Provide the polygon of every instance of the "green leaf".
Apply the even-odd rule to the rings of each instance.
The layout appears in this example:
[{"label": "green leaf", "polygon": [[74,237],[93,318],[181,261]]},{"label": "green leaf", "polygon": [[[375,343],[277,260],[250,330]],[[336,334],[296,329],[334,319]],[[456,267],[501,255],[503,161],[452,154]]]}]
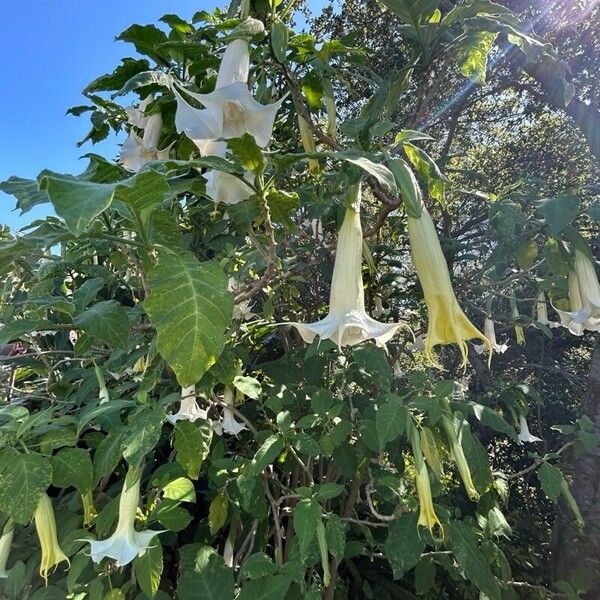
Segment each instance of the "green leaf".
[{"label": "green leaf", "polygon": [[426,184],[430,195],[435,199],[442,203],[444,202],[444,190],[446,181],[437,164],[425,151],[407,142],[403,148],[406,155],[413,166],[416,169],[417,173]]},{"label": "green leaf", "polygon": [[116,469],[121,457],[121,450],[125,428],[121,425],[112,425],[109,433],[100,443],[96,449],[93,460],[94,472],[94,477],[97,482],[103,477],[111,473]]},{"label": "green leaf", "polygon": [[325,526],[326,532],[326,536],[329,552],[339,561],[341,561],[344,555],[344,551],[346,544],[346,533],[347,525],[339,516],[331,512]]},{"label": "green leaf", "polygon": [[417,218],[421,216],[423,204],[421,190],[413,171],[407,163],[402,158],[396,158],[389,161],[389,167],[393,174],[402,194],[407,212],[411,217]]},{"label": "green leaf", "polygon": [[129,58],[124,58],[111,74],[106,74],[97,78],[87,85],[83,92],[85,94],[101,91],[111,91],[119,89],[128,82],[131,78],[140,73],[149,69],[150,65],[146,59],[140,60]]},{"label": "green leaf", "polygon": [[259,381],[252,377],[242,376],[235,376],[233,380],[233,385],[241,392],[245,395],[255,400],[259,398],[260,394],[262,393],[262,389],[261,385]]},{"label": "green leaf", "polygon": [[134,561],[134,571],[137,583],[145,596],[151,599],[155,597],[159,587],[163,569],[163,553],[161,544],[158,538],[154,538],[151,545],[142,556],[136,557]]},{"label": "green leaf", "polygon": [[271,575],[259,580],[246,582],[243,586],[236,600],[280,600],[287,597],[286,594],[293,580],[292,576],[288,574]]},{"label": "green leaf", "polygon": [[104,287],[105,282],[102,278],[98,277],[97,278],[89,279],[76,289],[73,294],[73,302],[77,310],[81,311],[87,307],[96,297],[97,293]]},{"label": "green leaf", "polygon": [[12,176],[7,180],[0,183],[0,191],[15,197],[17,201],[17,206],[21,211],[21,215],[27,212],[37,205],[51,202],[48,196],[44,191],[40,190],[37,181],[14,176]]},{"label": "green leaf", "polygon": [[52,482],[52,466],[48,459],[36,453],[21,454],[12,449],[6,448],[0,452],[0,510],[8,515],[17,523],[27,525],[32,518],[41,497]]},{"label": "green leaf", "polygon": [[574,220],[577,215],[580,204],[580,198],[573,196],[565,196],[561,197],[537,200],[537,211],[545,218],[546,224],[551,233],[557,235],[568,225]]},{"label": "green leaf", "polygon": [[498,34],[497,32],[478,31],[474,31],[469,33],[456,50],[456,56],[460,71],[464,76],[481,85],[485,84],[486,78],[487,64],[488,56],[492,48]]},{"label": "green leaf", "polygon": [[231,600],[235,597],[233,573],[225,564],[222,558],[212,548],[198,544],[192,544],[180,548],[180,573],[177,588],[177,596],[179,600]]},{"label": "green leaf", "polygon": [[469,402],[474,414],[481,424],[490,427],[499,432],[505,434],[516,442],[517,438],[516,432],[512,426],[497,412],[490,407],[473,402]]},{"label": "green leaf", "polygon": [[252,135],[246,133],[241,137],[228,140],[228,146],[234,155],[238,157],[246,169],[256,174],[263,173],[265,165],[262,152]]},{"label": "green leaf", "polygon": [[93,465],[88,451],[82,448],[63,448],[58,453],[51,457],[51,461],[53,473],[53,485],[64,488],[72,486],[82,492],[93,489]]},{"label": "green leaf", "polygon": [[180,502],[185,502],[196,503],[196,495],[193,483],[187,477],[180,477],[166,484],[162,491],[163,493],[163,497]]},{"label": "green leaf", "polygon": [[394,394],[389,394],[385,396],[386,402],[379,406],[376,416],[376,422],[377,432],[380,443],[384,446],[389,442],[394,440],[402,434],[405,429],[408,413],[402,398]]},{"label": "green leaf", "polygon": [[428,22],[440,2],[437,0],[432,1],[430,0],[424,1],[410,0],[380,0],[384,5],[395,14],[404,22],[415,26],[421,23]]},{"label": "green leaf", "polygon": [[287,26],[281,21],[277,21],[272,25],[271,36],[271,46],[275,57],[280,63],[284,63],[286,59],[286,55],[289,38],[289,34]]},{"label": "green leaf", "polygon": [[384,552],[392,568],[394,579],[400,579],[407,572],[415,566],[421,557],[426,545],[425,541],[419,534],[417,525],[418,517],[417,513],[404,513],[394,520],[390,522],[386,541],[384,547]]},{"label": "green leaf", "polygon": [[463,570],[468,579],[473,582],[478,589],[485,594],[491,600],[500,600],[501,596],[500,589],[488,563],[478,546],[477,539],[474,533],[464,522],[454,521],[448,524],[447,529],[449,534],[451,547],[458,563]]},{"label": "green leaf", "polygon": [[228,511],[228,498],[223,494],[218,494],[211,502],[209,509],[209,514],[208,518],[211,535],[215,535],[226,523]]},{"label": "green leaf", "polygon": [[191,253],[179,254],[164,254],[160,256],[157,264],[149,270],[147,278],[150,294],[144,302],[145,309],[157,330],[158,338],[156,347],[175,372],[179,384],[183,387],[193,386],[216,361],[224,346],[224,330],[231,322],[233,314],[233,296],[227,289],[227,279],[218,265],[213,262],[200,263]]},{"label": "green leaf", "polygon": [[201,423],[200,425],[187,421],[178,421],[175,427],[174,446],[177,452],[177,462],[186,470],[188,477],[195,480],[198,479],[202,463],[208,455],[212,438],[212,428],[210,422]]},{"label": "green leaf", "polygon": [[240,571],[240,578],[259,579],[263,577],[274,575],[277,571],[277,567],[270,557],[262,552],[258,552],[251,555],[242,565]]},{"label": "green leaf", "polygon": [[86,229],[93,219],[109,207],[113,199],[115,188],[114,184],[95,183],[83,180],[71,175],[63,175],[46,170],[39,175],[38,180],[40,189],[46,192],[58,216],[62,217],[70,231],[77,236],[81,235]]},{"label": "green leaf", "polygon": [[110,345],[126,351],[129,340],[130,328],[128,319],[124,309],[116,300],[110,300],[97,303],[75,317],[73,321],[75,325],[94,337],[98,338]]},{"label": "green leaf", "polygon": [[376,163],[365,157],[358,156],[354,156],[350,153],[337,152],[334,156],[342,159],[360,168],[376,179],[386,190],[392,194],[397,194],[397,190],[396,181],[391,171],[384,165]]},{"label": "green leaf", "polygon": [[317,492],[317,497],[322,500],[326,500],[334,498],[340,495],[345,489],[343,485],[331,482],[320,485],[316,488]]},{"label": "green leaf", "polygon": [[0,345],[3,345],[7,343],[21,338],[23,335],[31,333],[33,331],[42,331],[47,327],[52,327],[52,324],[47,319],[18,319],[0,327]]},{"label": "green leaf", "polygon": [[311,71],[303,77],[301,84],[302,91],[307,101],[310,108],[314,110],[319,110],[324,92],[323,85],[321,79],[314,71]]},{"label": "green leaf", "polygon": [[294,530],[298,540],[300,551],[302,556],[306,556],[311,543],[316,533],[316,529],[321,521],[321,506],[316,500],[308,499],[302,499],[297,504],[293,512],[293,522]]},{"label": "green leaf", "polygon": [[129,464],[134,465],[138,464],[143,458],[147,454],[151,451],[158,442],[160,438],[165,417],[165,412],[164,408],[149,409],[145,408],[131,416],[123,437],[123,455]]},{"label": "green leaf", "polygon": [[556,466],[544,461],[537,471],[537,476],[544,492],[549,499],[553,501],[557,501],[561,493],[564,478],[562,472]]}]

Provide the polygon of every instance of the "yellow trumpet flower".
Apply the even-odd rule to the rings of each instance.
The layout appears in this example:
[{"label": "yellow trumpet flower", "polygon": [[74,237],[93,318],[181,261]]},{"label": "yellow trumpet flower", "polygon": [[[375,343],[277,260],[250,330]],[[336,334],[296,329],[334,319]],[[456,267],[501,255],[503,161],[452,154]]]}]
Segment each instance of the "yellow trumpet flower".
[{"label": "yellow trumpet flower", "polygon": [[428,470],[424,460],[420,440],[419,431],[415,426],[411,426],[411,442],[413,454],[415,462],[415,475],[417,494],[419,499],[420,511],[418,525],[424,526],[432,531],[437,524],[443,534],[443,528],[434,510],[429,477]]},{"label": "yellow trumpet flower", "polygon": [[474,339],[482,340],[491,357],[492,347],[490,340],[475,327],[466,316],[459,305],[453,290],[445,258],[431,217],[424,206],[420,217],[408,217],[408,228],[412,257],[423,291],[428,310],[429,320],[424,352],[429,361],[435,366],[440,366],[433,353],[433,348],[437,345],[442,345],[456,343],[459,347],[463,360],[463,366],[466,366],[468,353],[467,340]]},{"label": "yellow trumpet flower", "polygon": [[57,530],[55,517],[52,502],[48,495],[44,493],[41,498],[34,514],[35,525],[40,543],[42,552],[39,574],[47,581],[49,572],[59,564],[65,560],[69,565],[71,563],[60,547],[57,537]]},{"label": "yellow trumpet flower", "polygon": [[[312,153],[316,151],[315,141],[312,133],[306,120],[302,116],[298,114],[298,121],[301,140],[305,152]],[[320,166],[318,160],[314,159],[308,159],[309,171],[311,174],[315,175],[320,173]]]},{"label": "yellow trumpet flower", "polygon": [[8,577],[7,565],[12,543],[14,531],[14,521],[9,518],[4,526],[2,534],[0,538],[0,580]]}]

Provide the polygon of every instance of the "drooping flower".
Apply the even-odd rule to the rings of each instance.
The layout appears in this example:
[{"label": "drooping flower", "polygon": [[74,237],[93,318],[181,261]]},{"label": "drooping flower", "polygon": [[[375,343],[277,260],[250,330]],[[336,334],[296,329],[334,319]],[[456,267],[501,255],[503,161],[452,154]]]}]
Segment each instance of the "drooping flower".
[{"label": "drooping flower", "polygon": [[60,547],[57,536],[57,530],[55,517],[51,499],[45,492],[41,497],[35,512],[34,517],[35,525],[41,548],[41,559],[39,573],[47,582],[48,574],[59,564],[65,560],[69,565],[71,563]]},{"label": "drooping flower", "polygon": [[410,435],[413,455],[415,463],[415,480],[420,509],[418,525],[427,527],[431,532],[437,526],[443,531],[442,526],[435,512],[432,497],[428,470],[423,455],[420,440],[419,430],[412,423]]},{"label": "drooping flower", "polygon": [[234,407],[234,389],[226,385],[223,398],[224,404],[226,405],[223,409],[223,414],[220,426],[222,433],[224,433],[236,436],[242,431],[246,429],[245,424],[237,422],[230,407]]},{"label": "drooping flower", "polygon": [[525,417],[521,415],[519,418],[520,431],[518,435],[518,439],[522,442],[529,443],[537,442],[541,442],[542,440],[535,436],[530,433],[527,421]]},{"label": "drooping flower", "polygon": [[[485,337],[489,340],[492,346],[492,351],[499,353],[503,353],[507,350],[508,346],[506,343],[498,345],[495,332],[495,325],[493,319],[486,318],[484,321],[484,333]],[[486,344],[476,344],[474,346],[477,353],[480,354],[486,351]]]},{"label": "drooping flower", "polygon": [[163,160],[169,157],[170,146],[162,150],[158,149],[162,128],[162,117],[160,113],[155,113],[142,120],[144,132],[142,138],[132,129],[122,146],[119,159],[119,163],[123,165],[129,171],[136,172],[140,170],[146,163],[157,160]]},{"label": "drooping flower", "polygon": [[185,90],[187,94],[206,108],[202,110],[194,108],[175,90],[177,104],[176,125],[179,132],[183,131],[203,151],[197,141],[221,138],[227,139],[241,137],[246,133],[252,135],[260,147],[267,146],[271,138],[275,118],[283,99],[268,105],[262,105],[253,98],[247,83],[249,67],[249,46],[245,40],[233,40],[226,49],[219,70],[215,90],[207,94],[201,94]]},{"label": "drooping flower", "polygon": [[543,325],[549,326],[550,322],[549,321],[547,309],[546,298],[544,292],[540,291],[537,298],[536,303],[536,308],[537,322]]},{"label": "drooping flower", "polygon": [[[306,153],[316,153],[316,147],[313,135],[306,120],[298,113],[298,122],[300,135],[303,147]],[[311,174],[316,175],[320,173],[320,166],[319,161],[313,158],[308,158],[309,171]]]},{"label": "drooping flower", "polygon": [[373,338],[377,345],[383,346],[403,324],[397,323],[383,323],[375,320],[366,313],[362,272],[362,246],[363,240],[360,216],[360,188],[357,188],[358,192],[355,208],[347,208],[339,234],[331,286],[328,316],[321,320],[313,323],[292,322],[305,342],[310,343],[317,335],[322,339],[332,339],[339,347],[355,345]]},{"label": "drooping flower", "polygon": [[512,314],[513,319],[517,345],[521,346],[526,343],[523,326],[519,322],[520,314],[514,297],[511,297],[510,301]]},{"label": "drooping flower", "polygon": [[83,522],[84,527],[90,527],[96,519],[98,515],[96,508],[94,504],[92,492],[90,489],[81,494],[82,503],[84,511],[84,515]]},{"label": "drooping flower", "polygon": [[471,500],[477,501],[480,496],[472,480],[469,466],[464,453],[459,435],[457,432],[457,426],[460,431],[460,423],[448,413],[442,413],[442,424],[447,437],[451,452],[468,495]]},{"label": "drooping flower", "polygon": [[197,402],[195,392],[195,386],[192,386],[181,389],[181,397],[179,409],[177,413],[167,415],[167,420],[173,424],[180,420],[185,420],[193,422],[199,419],[206,420],[208,416],[207,410],[201,409]]},{"label": "drooping flower", "polygon": [[108,538],[104,540],[82,540],[90,543],[92,560],[97,563],[101,562],[103,558],[111,558],[115,560],[117,566],[123,566],[133,561],[136,556],[142,556],[148,548],[152,539],[162,531],[145,530],[141,532],[135,531],[135,522],[140,496],[140,473],[138,467],[130,467],[126,477],[119,501],[119,513],[117,526],[115,532]]},{"label": "drooping flower", "polygon": [[433,365],[439,366],[432,349],[437,345],[457,343],[463,359],[463,366],[466,366],[468,353],[467,340],[480,339],[491,354],[492,346],[491,341],[473,325],[466,316],[459,305],[452,287],[446,261],[432,219],[424,206],[420,217],[408,217],[408,230],[413,261],[422,287],[428,310],[429,320],[425,348],[425,355]]},{"label": "drooping flower", "polygon": [[6,523],[3,529],[2,535],[0,538],[0,579],[8,577],[7,565],[11,549],[14,532],[14,524],[13,520],[9,518]]},{"label": "drooping flower", "polygon": [[594,262],[588,254],[577,247],[575,250],[574,267],[569,271],[568,278],[569,299],[571,311],[565,311],[554,308],[560,316],[561,325],[575,335],[582,335],[585,330],[600,331],[600,284],[596,275]]}]

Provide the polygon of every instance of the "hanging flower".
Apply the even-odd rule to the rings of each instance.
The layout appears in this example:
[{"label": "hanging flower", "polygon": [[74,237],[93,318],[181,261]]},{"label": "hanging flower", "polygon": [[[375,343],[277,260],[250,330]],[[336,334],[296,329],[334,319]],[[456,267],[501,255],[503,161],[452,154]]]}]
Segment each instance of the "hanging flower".
[{"label": "hanging flower", "polygon": [[6,523],[3,530],[2,535],[0,538],[0,579],[7,578],[8,576],[7,565],[11,549],[14,532],[14,524],[13,520],[9,518]]},{"label": "hanging flower", "polygon": [[520,316],[516,302],[513,296],[510,300],[512,315],[514,323],[514,327],[516,338],[517,345],[521,346],[526,343],[523,326],[519,324],[518,320]]},{"label": "hanging flower", "polygon": [[119,515],[116,529],[112,536],[104,540],[82,540],[90,543],[92,560],[97,563],[101,562],[103,558],[111,558],[115,560],[118,567],[123,566],[133,561],[136,556],[142,556],[148,548],[151,540],[162,531],[147,530],[140,532],[136,531],[134,526],[140,497],[140,478],[139,467],[130,467],[128,471],[120,497],[119,504]]},{"label": "hanging flower", "polygon": [[360,214],[360,187],[358,190],[356,208],[347,208],[339,234],[330,292],[329,313],[324,319],[313,323],[294,322],[289,324],[294,325],[305,342],[310,343],[317,335],[322,339],[330,339],[337,343],[338,347],[355,345],[373,338],[378,346],[383,346],[403,324],[393,323],[384,323],[374,320],[366,313],[362,272],[362,245],[363,241]]},{"label": "hanging flower", "polygon": [[39,573],[47,582],[48,574],[59,564],[65,560],[69,565],[71,563],[60,547],[57,537],[57,530],[55,517],[51,499],[45,492],[41,497],[35,512],[34,517],[35,525],[41,548],[41,559]]},{"label": "hanging flower", "polygon": [[435,512],[432,497],[428,470],[424,460],[420,440],[420,436],[417,427],[411,424],[411,433],[410,433],[412,449],[415,463],[415,478],[417,493],[419,500],[420,512],[418,521],[418,525],[427,527],[432,532],[436,525],[443,531],[442,526]]},{"label": "hanging flower", "polygon": [[169,156],[170,146],[162,150],[158,149],[162,128],[162,118],[160,113],[155,113],[145,118],[143,138],[141,137],[132,129],[122,146],[119,159],[119,163],[123,165],[129,171],[136,172],[140,170],[146,163],[157,160],[166,160]]},{"label": "hanging flower", "polygon": [[247,429],[245,424],[237,422],[230,407],[234,407],[234,392],[233,388],[226,386],[224,393],[223,400],[226,406],[223,409],[223,414],[219,428],[221,430],[216,432],[221,434],[223,433],[236,436],[243,430]]},{"label": "hanging flower", "polygon": [[[492,319],[486,318],[484,322],[484,333],[485,337],[489,340],[492,346],[492,351],[499,353],[503,353],[507,350],[508,346],[506,343],[502,344],[498,344],[496,338],[494,321]],[[485,344],[474,344],[475,349],[478,354],[482,354],[487,349]]]},{"label": "hanging flower", "polygon": [[444,429],[450,446],[451,454],[457,466],[459,473],[469,497],[472,501],[477,501],[480,496],[473,483],[468,463],[465,456],[459,436],[457,433],[457,424],[460,431],[460,424],[456,422],[455,418],[443,413],[442,416],[442,424]]},{"label": "hanging flower", "polygon": [[477,329],[468,319],[457,302],[451,283],[448,269],[432,219],[427,210],[423,207],[420,218],[408,216],[408,230],[413,261],[422,287],[429,314],[428,330],[425,345],[425,355],[433,365],[439,366],[432,349],[437,345],[457,343],[463,359],[463,366],[466,366],[468,351],[466,341],[475,338],[480,339],[491,354],[492,346],[490,340]]},{"label": "hanging flower", "polygon": [[568,280],[570,311],[564,311],[555,308],[560,317],[562,327],[567,327],[572,334],[580,336],[585,330],[600,331],[600,285],[596,274],[593,259],[585,252],[576,247],[573,269],[569,271]]},{"label": "hanging flower", "polygon": [[207,410],[201,409],[196,401],[195,386],[191,386],[186,388],[182,388],[180,406],[178,412],[174,414],[170,414],[166,417],[169,422],[173,424],[180,420],[185,420],[193,422],[199,419],[206,420],[208,416]]},{"label": "hanging flower", "polygon": [[267,105],[262,105],[253,98],[247,83],[249,68],[249,46],[245,40],[233,40],[226,49],[219,70],[215,90],[208,94],[200,94],[185,90],[189,96],[204,106],[204,110],[194,108],[175,90],[177,104],[176,123],[177,131],[185,133],[201,150],[202,140],[222,138],[228,139],[241,137],[246,133],[252,135],[260,147],[267,146],[271,138],[275,118],[283,100]]},{"label": "hanging flower", "polygon": [[[313,135],[306,120],[298,113],[298,122],[300,135],[303,147],[306,153],[311,153],[317,152]],[[318,175],[320,172],[320,165],[318,160],[313,158],[308,158],[309,172],[313,175]]]},{"label": "hanging flower", "polygon": [[83,522],[84,527],[90,527],[96,519],[98,515],[96,508],[94,504],[92,492],[90,489],[81,494],[82,503],[84,511],[84,515]]},{"label": "hanging flower", "polygon": [[519,441],[527,443],[539,442],[543,441],[530,433],[527,421],[524,416],[519,416],[520,431],[518,437]]},{"label": "hanging flower", "polygon": [[149,118],[144,114],[147,108],[154,100],[153,94],[150,94],[136,107],[132,105],[125,108],[128,119],[128,123],[140,129],[144,129]]}]

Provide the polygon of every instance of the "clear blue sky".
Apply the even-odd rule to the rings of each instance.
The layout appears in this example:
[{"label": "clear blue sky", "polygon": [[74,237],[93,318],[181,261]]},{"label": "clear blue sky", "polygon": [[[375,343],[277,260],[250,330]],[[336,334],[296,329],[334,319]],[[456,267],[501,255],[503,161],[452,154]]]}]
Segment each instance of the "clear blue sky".
[{"label": "clear blue sky", "polygon": [[[142,0],[103,0],[96,2],[81,0],[6,0],[3,4],[0,25],[0,54],[3,58],[2,73],[3,82],[0,102],[0,182],[13,175],[34,179],[44,167],[59,172],[76,174],[84,170],[87,161],[78,159],[84,154],[92,151],[110,158],[116,157],[120,140],[114,136],[95,146],[89,143],[78,149],[75,144],[89,131],[89,120],[86,115],[78,118],[64,114],[71,106],[87,103],[80,91],[97,76],[113,70],[123,56],[134,55],[133,45],[113,41],[115,37],[133,23],[155,23],[165,13],[175,13],[188,20],[199,9],[211,10],[216,6],[227,6],[227,0]],[[14,208],[14,199],[0,192],[0,223],[7,223],[14,229],[29,223],[33,218],[47,214],[48,206],[37,207],[20,219]],[[315,11],[325,4],[325,0],[313,0],[309,3]]]}]

